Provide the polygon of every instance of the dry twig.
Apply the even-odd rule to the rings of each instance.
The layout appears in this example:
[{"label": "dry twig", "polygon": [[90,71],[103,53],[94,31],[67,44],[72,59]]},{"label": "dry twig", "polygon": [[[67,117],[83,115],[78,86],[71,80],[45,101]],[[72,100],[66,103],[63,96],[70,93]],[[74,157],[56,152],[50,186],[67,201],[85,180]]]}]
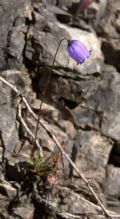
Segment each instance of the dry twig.
[{"label": "dry twig", "polygon": [[[86,178],[84,177],[83,173],[80,172],[74,163],[70,158],[69,156],[64,150],[54,135],[52,131],[49,127],[48,124],[43,121],[44,120],[39,120],[40,125],[45,129],[49,136],[50,137],[51,137],[54,142],[61,152],[71,165],[80,177],[84,182],[89,189],[91,193],[94,197],[96,200],[98,204],[101,208],[103,212],[106,217],[111,219],[116,216],[114,215],[115,216],[111,216],[111,214],[109,212],[104,206],[93,189],[90,185]],[[18,90],[18,89],[8,82],[2,77],[0,75],[0,80],[5,84],[11,88],[11,89],[15,91],[18,96],[20,96],[21,99],[24,103],[29,112],[30,113],[31,113],[35,120],[38,121],[38,119],[36,115],[31,108],[26,99]],[[21,121],[23,125],[25,125],[22,119]]]},{"label": "dry twig", "polygon": [[27,125],[22,116],[21,111],[21,103],[19,103],[18,108],[18,117],[23,126],[26,130],[29,135],[34,139],[35,139],[35,143],[37,147],[40,152],[40,154],[43,158],[43,154],[42,147],[40,145],[38,140],[36,139],[35,138],[34,134],[33,134]]}]

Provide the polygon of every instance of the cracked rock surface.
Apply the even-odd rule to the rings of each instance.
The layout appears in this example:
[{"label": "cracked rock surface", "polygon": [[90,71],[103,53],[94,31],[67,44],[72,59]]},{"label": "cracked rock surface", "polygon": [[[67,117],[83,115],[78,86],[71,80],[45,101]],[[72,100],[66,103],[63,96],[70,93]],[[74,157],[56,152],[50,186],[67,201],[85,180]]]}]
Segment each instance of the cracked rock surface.
[{"label": "cracked rock surface", "polygon": [[[34,113],[38,116],[40,104],[45,90],[49,74],[51,75],[43,101],[40,116],[41,121],[48,127],[66,152],[78,168],[84,175],[106,208],[120,214],[120,98],[120,17],[119,0],[114,1],[112,0],[100,1],[93,1],[84,11],[80,7],[80,1],[60,1],[24,0],[0,0],[0,24],[1,28],[0,39],[0,64],[1,76],[19,90],[21,94],[25,97]],[[41,166],[41,161],[40,156],[34,169],[32,165],[31,154],[33,147],[33,138],[30,132],[35,135],[36,129],[36,121],[21,101],[21,96],[17,95],[12,89],[0,81],[0,218],[7,219],[78,219],[99,219],[103,213],[92,194],[84,183],[67,161],[60,153],[57,148],[55,143],[43,126],[39,125],[37,135],[38,139],[38,143],[43,149],[44,156],[48,165],[43,161]],[[82,65],[78,65],[68,56],[67,49],[67,44],[65,40],[62,42],[56,58],[54,67],[51,68],[58,45],[62,38],[75,39],[81,40],[92,52],[91,57]],[[24,126],[18,112],[21,103],[21,116],[27,126]],[[38,176],[35,171],[39,172]]]}]

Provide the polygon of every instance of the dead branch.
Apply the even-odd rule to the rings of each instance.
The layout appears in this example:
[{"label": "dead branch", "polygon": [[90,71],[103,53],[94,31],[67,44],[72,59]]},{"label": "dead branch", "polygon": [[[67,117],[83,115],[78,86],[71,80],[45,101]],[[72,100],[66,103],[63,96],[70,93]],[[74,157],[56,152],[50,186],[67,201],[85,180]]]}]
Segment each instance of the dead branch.
[{"label": "dead branch", "polygon": [[[101,208],[103,212],[106,217],[111,219],[113,218],[109,212],[104,206],[93,189],[90,185],[86,178],[84,176],[82,172],[80,172],[74,163],[70,158],[69,156],[64,150],[60,144],[57,139],[54,135],[52,131],[49,127],[47,123],[46,124],[43,120],[39,120],[40,125],[44,128],[49,136],[50,137],[51,137],[54,142],[64,156],[67,160],[77,173],[84,182],[89,189],[91,193],[94,197],[96,200],[98,204]],[[29,112],[30,113],[31,113],[35,120],[38,121],[38,119],[36,115],[31,108],[26,99],[20,92],[18,89],[8,82],[2,77],[0,75],[0,80],[5,84],[11,88],[11,89],[15,91],[18,96],[20,96],[21,99],[24,103]],[[114,216],[115,218],[115,215]]]},{"label": "dead branch", "polygon": [[44,157],[43,156],[43,151],[41,146],[40,145],[38,140],[34,138],[36,137],[34,135],[28,127],[22,116],[21,109],[21,103],[19,103],[18,108],[18,117],[20,121],[29,135],[34,139],[35,139],[35,143],[40,153],[40,156]]}]

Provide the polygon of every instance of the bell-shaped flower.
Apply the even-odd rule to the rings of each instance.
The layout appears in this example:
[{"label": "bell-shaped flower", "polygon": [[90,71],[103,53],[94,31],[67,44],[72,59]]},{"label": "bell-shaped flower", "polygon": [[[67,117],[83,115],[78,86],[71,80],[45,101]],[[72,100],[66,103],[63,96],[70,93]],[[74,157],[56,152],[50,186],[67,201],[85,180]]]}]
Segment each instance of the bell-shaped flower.
[{"label": "bell-shaped flower", "polygon": [[71,58],[75,60],[77,63],[77,64],[81,64],[84,63],[87,58],[91,55],[91,51],[87,49],[87,48],[81,41],[77,40],[71,40],[73,41],[68,41],[68,45],[67,49],[69,54]]}]

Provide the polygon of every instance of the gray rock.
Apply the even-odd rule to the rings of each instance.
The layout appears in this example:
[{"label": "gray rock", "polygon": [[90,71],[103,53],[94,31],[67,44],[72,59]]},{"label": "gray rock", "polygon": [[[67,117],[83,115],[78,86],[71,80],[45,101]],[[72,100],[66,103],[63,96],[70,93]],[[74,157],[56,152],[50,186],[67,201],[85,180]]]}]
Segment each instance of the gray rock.
[{"label": "gray rock", "polygon": [[80,106],[80,105],[77,107],[72,111],[73,113],[74,122],[77,127],[85,129],[95,129],[99,130],[100,129],[101,115],[97,113],[98,112],[88,107]]},{"label": "gray rock", "polygon": [[[34,66],[39,67],[40,65],[43,66],[45,65],[50,66],[52,65],[53,60],[56,50],[61,39],[65,37],[69,38],[65,30],[60,29],[58,25],[54,23],[49,21],[45,23],[44,21],[44,24],[41,18],[35,26],[31,26],[31,32],[34,34],[27,41],[25,52],[25,55],[28,60],[32,62]],[[65,61],[63,62],[64,59],[67,60],[67,54],[63,57],[61,53],[58,54],[60,54],[59,58],[57,58],[56,62],[58,66],[61,65],[65,63]],[[63,46],[62,44],[61,49],[63,50],[65,45]],[[40,25],[44,26],[40,28]],[[59,30],[60,32],[62,34],[59,34]],[[38,25],[39,23],[39,27]],[[43,29],[44,27],[44,31]]]},{"label": "gray rock", "polygon": [[68,135],[70,139],[74,139],[75,135],[76,137],[76,132],[75,128],[72,123],[72,122],[65,120],[61,120],[60,119],[59,124],[64,131],[65,129],[65,131]]},{"label": "gray rock", "polygon": [[9,217],[8,213],[6,211],[6,206],[10,205],[9,204],[9,202],[8,197],[5,196],[0,193],[0,217],[3,218],[10,218],[11,219],[11,217]]},{"label": "gray rock", "polygon": [[116,167],[112,165],[108,165],[106,174],[106,178],[104,184],[105,193],[109,196],[113,197],[118,198],[120,197],[120,171],[119,167]]},{"label": "gray rock", "polygon": [[119,142],[120,140],[120,112],[116,113],[110,113],[105,116],[102,121],[102,127],[101,125],[102,131],[106,136],[107,136]]},{"label": "gray rock", "polygon": [[56,5],[60,7],[60,8],[63,7],[70,7],[72,4],[77,3],[80,1],[78,0],[69,0],[71,1],[67,0],[57,0],[59,1],[53,0],[43,0],[43,2],[47,4]]},{"label": "gray rock", "polygon": [[102,47],[102,51],[103,51],[105,57],[105,61],[107,64],[111,64],[117,68],[119,72],[120,68],[119,62],[120,52],[120,45],[119,40],[120,36],[119,25],[119,16],[120,12],[119,7],[119,0],[113,1],[111,0],[107,2],[107,5],[105,15],[101,21],[98,26],[98,32],[103,39]]},{"label": "gray rock", "polygon": [[[91,33],[83,31],[79,29],[75,28],[74,29],[65,25],[61,24],[55,20],[55,19],[51,13],[46,11],[45,9],[40,7],[38,11],[38,15],[36,21],[34,25],[31,25],[30,30],[29,30],[31,34],[29,38],[28,37],[27,42],[25,50],[25,56],[30,63],[31,61],[33,65],[35,70],[39,69],[39,72],[43,72],[43,67],[41,70],[40,66],[50,66],[52,65],[57,48],[61,39],[65,38],[70,39],[76,39],[80,40],[84,43],[85,43],[88,48],[88,49],[92,50],[92,54],[90,58],[87,60],[85,64],[77,67],[75,62],[69,58],[68,53],[66,49],[67,45],[67,42],[62,42],[57,55],[55,65],[55,69],[54,73],[59,74],[66,76],[69,74],[73,77],[80,77],[81,74],[85,75],[92,74],[96,73],[96,72],[100,73],[101,71],[101,65],[103,62],[103,57],[100,48],[100,43],[97,38],[95,34],[96,33]],[[66,69],[67,67],[69,71],[61,71]],[[43,22],[43,13],[44,11],[44,16],[46,19],[45,18]],[[69,63],[68,64],[68,59],[69,59]],[[49,19],[48,17],[49,14]]]},{"label": "gray rock", "polygon": [[[16,123],[17,107],[20,100],[14,91],[12,90],[6,85],[1,82],[0,81],[1,86],[0,87],[1,92],[0,99],[0,120],[1,126],[0,128],[2,137],[4,144],[6,155],[8,159],[8,155],[11,156],[16,146],[20,144],[18,136],[17,124]],[[10,71],[4,71],[2,75],[4,76],[4,78],[14,86],[18,85],[17,86],[18,90],[20,90],[22,94],[26,93],[26,98],[30,95],[28,99],[29,100],[34,97],[34,93],[33,95],[30,87],[31,83],[31,81],[29,77],[24,70],[23,72],[12,70]]]},{"label": "gray rock", "polygon": [[[46,94],[46,99],[48,99],[51,104],[52,102],[57,104],[57,107],[61,109],[61,113],[62,112],[66,111],[61,108],[66,108],[63,106],[69,106],[67,107],[71,109],[73,108],[79,103],[82,101],[82,94],[84,93],[84,89],[86,89],[82,81],[79,81],[69,78],[60,77],[55,75],[52,75],[50,82],[49,82]],[[42,73],[40,76],[39,85],[39,89],[40,93],[44,91],[46,83],[46,79],[47,80],[44,74],[44,72],[42,72]],[[69,116],[68,117],[69,119]]]},{"label": "gray rock", "polygon": [[102,36],[107,37],[105,36],[109,36],[109,38],[119,38],[119,34],[116,29],[116,25],[112,25],[115,24],[118,17],[118,16],[115,15],[119,15],[119,0],[116,0],[115,2],[111,0],[109,1],[107,1],[107,6],[105,12],[105,16],[103,16],[103,17],[99,23],[99,32]]},{"label": "gray rock", "polygon": [[25,204],[24,202],[21,206],[16,207],[18,208],[13,209],[14,213],[14,216],[16,216],[22,219],[32,219],[34,216],[34,209],[33,204],[32,206],[29,202],[28,204],[28,200],[27,199]]},{"label": "gray rock", "polygon": [[23,61],[23,52],[25,44],[25,34],[27,30],[27,26],[25,24],[25,19],[19,18],[18,17],[18,21],[16,18],[16,23],[21,19],[20,25],[19,23],[16,25],[17,27],[14,26],[10,32],[8,37],[7,54],[8,57],[7,60],[9,68],[13,68],[20,69],[22,67]]},{"label": "gray rock", "polygon": [[116,21],[115,26],[116,24],[116,29],[118,32],[119,34],[120,32],[120,16],[119,16]]},{"label": "gray rock", "polygon": [[[97,89],[96,91],[93,98],[95,103],[94,102],[94,106],[98,111],[99,112],[104,112],[105,116],[106,116],[107,113],[111,113],[119,112],[120,107],[119,100],[120,93],[119,90],[119,82],[120,78],[119,74],[116,70],[116,69],[111,66],[107,65],[105,65],[103,69],[103,74],[99,81],[98,91]],[[94,101],[91,101],[91,108],[92,106],[92,102]]]},{"label": "gray rock", "polygon": [[6,148],[4,148],[6,152],[12,153],[18,141],[18,136],[16,128],[16,110],[13,108],[11,108],[11,103],[10,96],[7,95],[11,92],[7,91],[10,90],[3,85],[3,87],[1,82],[0,85],[1,83],[0,90],[1,88],[0,105],[0,119],[1,127],[0,125],[1,137],[4,145],[1,145]]},{"label": "gray rock", "polygon": [[0,120],[1,126],[0,128],[2,137],[4,144],[6,156],[8,156],[8,153],[10,157],[13,154],[11,154],[14,150],[15,146],[18,142],[18,136],[16,128],[16,110],[11,108],[9,105],[4,105],[0,107]]},{"label": "gray rock", "polygon": [[120,130],[119,125],[120,127],[119,120],[119,112],[120,107],[119,100],[120,96],[119,89],[119,79],[120,81],[119,73],[118,73],[113,69],[107,68],[109,69],[107,73],[107,70],[106,73],[104,72],[103,80],[101,82],[100,87],[98,91],[95,96],[96,96],[94,100],[96,105],[97,111],[103,113],[103,115],[101,115],[101,130],[103,134],[112,138],[119,141],[120,138],[119,137]]},{"label": "gray rock", "polygon": [[100,78],[86,81],[83,86],[85,90],[85,92],[83,95],[83,101],[72,111],[74,119],[75,124],[79,127],[86,128],[86,127],[91,128],[96,128],[94,129],[99,130],[106,136],[108,136],[113,139],[118,141],[120,140],[119,135],[120,137],[120,124],[119,120],[120,106],[119,100],[120,96],[119,87],[119,83],[120,77],[118,72],[112,67],[108,65],[107,64],[104,68],[103,74]]},{"label": "gray rock", "polygon": [[[107,165],[109,157],[110,152],[112,147],[112,145],[106,138],[102,137],[99,133],[92,131],[78,131],[74,147],[74,161],[78,168],[78,169],[82,170],[82,171],[87,178],[91,179],[95,179],[97,182],[102,183],[105,178],[105,169]],[[76,177],[76,174],[73,170],[73,173]]]},{"label": "gray rock", "polygon": [[109,41],[105,39],[104,41],[103,39],[102,46],[102,50],[104,54],[105,58],[105,62],[108,64],[110,64],[117,68],[119,72],[120,70],[119,58],[120,56],[120,42],[119,40],[120,34],[118,38],[117,36],[116,39],[112,39],[112,37]]},{"label": "gray rock", "polygon": [[12,201],[13,197],[14,199],[17,194],[17,190],[8,182],[4,180],[5,181],[0,182],[0,193],[1,193],[8,197],[9,197]]},{"label": "gray rock", "polygon": [[[87,75],[95,73],[100,73],[101,71],[101,65],[103,62],[103,56],[100,49],[100,43],[97,38],[95,34],[96,33],[90,33],[86,31],[82,31],[82,30],[76,28],[72,28],[62,24],[59,24],[60,27],[66,30],[67,34],[68,32],[70,36],[70,39],[74,40],[76,39],[82,41],[92,52],[92,54],[90,58],[82,65],[80,65],[76,66],[76,63],[72,60],[70,58],[68,67],[72,70],[73,70],[74,74],[76,71],[77,73]],[[62,63],[64,63],[63,61]]]},{"label": "gray rock", "polygon": [[[62,146],[85,176],[100,198],[105,204],[105,199],[101,189],[100,185],[104,183],[105,193],[110,196],[114,196],[119,199],[119,168],[107,165],[114,142],[110,141],[106,136],[116,141],[120,142],[120,105],[119,101],[120,97],[119,87],[120,81],[119,73],[113,68],[107,65],[102,70],[102,66],[104,59],[101,50],[101,44],[94,32],[83,31],[77,28],[72,28],[57,22],[55,16],[39,1],[32,1],[32,7],[30,0],[24,1],[18,1],[14,0],[10,1],[1,1],[0,10],[1,35],[0,38],[0,55],[1,56],[0,68],[5,67],[7,63],[10,68],[21,68],[25,65],[30,71],[33,82],[33,87],[41,93],[45,88],[47,76],[53,61],[56,50],[61,38],[80,39],[88,48],[92,50],[92,56],[82,65],[76,66],[75,62],[68,57],[66,41],[63,42],[58,53],[52,75],[46,95],[51,104],[54,103],[56,108],[48,104],[44,104],[42,110],[42,116],[48,121],[53,132]],[[16,191],[9,182],[4,181],[3,173],[1,174],[0,191],[0,217],[12,219],[17,217],[32,219],[30,218],[47,217],[50,219],[54,219],[58,217],[68,219],[88,217],[92,219],[100,218],[96,214],[101,213],[100,209],[86,200],[88,199],[95,203],[97,202],[85,186],[66,160],[64,160],[64,174],[59,173],[58,180],[62,187],[55,188],[55,186],[49,196],[48,189],[44,195],[45,199],[41,197],[38,190],[38,197],[33,201],[33,196],[35,192],[31,180],[30,189],[27,183],[27,173],[24,165],[26,164],[25,160],[29,158],[31,146],[27,140],[18,157],[11,158],[7,168],[7,174],[8,180],[17,181],[20,194],[24,192],[30,194],[27,198],[23,197],[16,203],[14,199]],[[110,0],[111,10],[102,20],[102,14],[99,14],[98,1],[94,2],[81,17],[80,20],[84,20],[90,18],[90,22],[94,27],[94,21],[98,18],[96,26],[99,34],[110,37],[109,43],[107,38],[103,40],[102,47],[105,57],[106,63],[111,63],[119,69],[119,12],[119,0],[114,1]],[[18,131],[16,127],[16,108],[20,99],[10,89],[1,83],[0,90],[0,118],[2,138],[5,146],[7,158],[13,151],[16,144],[20,144],[18,136]],[[27,98],[30,103],[32,99],[36,99],[31,87],[31,82],[29,74],[21,71],[18,73],[12,71],[4,73],[4,77],[21,91]],[[55,143],[48,136],[46,132],[40,127],[38,133],[38,137],[45,151],[45,158],[57,151]],[[43,1],[50,3],[60,8],[58,12],[54,14],[61,13],[79,1],[50,1]],[[24,117],[32,132],[35,132],[36,124],[26,112],[24,107]],[[38,113],[40,103],[36,101],[31,105]],[[25,130],[20,127],[20,131],[24,131],[24,137],[29,137]],[[75,192],[65,187],[68,183]],[[37,183],[37,187],[41,191],[41,184]],[[13,206],[8,199],[13,198]],[[6,57],[3,49],[7,49],[7,55]],[[54,188],[58,191],[54,195]],[[76,128],[79,128],[76,136]],[[59,167],[63,166],[60,163]],[[44,190],[46,185],[44,183]],[[24,4],[27,4],[27,8]]]},{"label": "gray rock", "polygon": [[[90,79],[91,75],[96,74],[100,74],[102,66],[103,60],[103,56],[100,49],[100,43],[96,37],[95,33],[90,33],[76,28],[72,29],[72,28],[62,24],[56,22],[55,17],[42,6],[37,8],[37,12],[34,12],[35,22],[29,29],[29,31],[25,51],[25,57],[28,63],[28,69],[30,65],[35,70],[33,77],[38,78],[39,84],[37,84],[37,88],[40,93],[40,97],[41,99],[41,94],[44,90],[46,85],[47,77],[48,73],[52,70],[46,66],[51,66],[53,62],[55,53],[60,41],[62,38],[79,39],[86,44],[88,48],[92,50],[92,54],[90,58],[86,62],[85,64],[80,66],[76,66],[76,63],[70,58],[69,58],[68,53],[66,49],[67,45],[66,42],[62,42],[57,55],[55,65],[53,71],[52,69],[53,74],[48,87],[46,94],[46,98],[52,103],[57,103],[57,107],[64,113],[61,102],[69,107],[74,108],[75,105],[81,102],[81,94],[83,90],[81,84],[86,84],[79,80],[85,77]],[[89,83],[89,87],[90,90],[92,86]],[[95,84],[94,79],[93,80],[93,84]],[[68,64],[68,59],[70,60]]]},{"label": "gray rock", "polygon": [[[55,152],[56,150],[56,146],[55,144],[47,134],[44,128],[40,127],[38,131],[38,138],[40,138],[42,147],[48,150],[48,151]],[[69,142],[68,141],[68,137],[67,134],[58,127],[58,126],[51,124],[51,130],[54,135],[58,137],[57,138],[60,143],[60,144],[64,142],[65,143]],[[27,119],[27,123],[30,128],[30,129],[35,131],[36,127],[36,121],[35,123],[32,119],[28,118]]]},{"label": "gray rock", "polygon": [[6,53],[7,43],[8,33],[11,29],[13,25],[13,23],[16,18],[22,11],[26,3],[27,4],[31,1],[27,0],[28,1],[20,0],[11,0],[13,1],[5,0],[6,1],[1,0],[0,3],[0,24],[1,28],[0,41],[0,69],[1,69],[5,68],[7,64],[6,61]]},{"label": "gray rock", "polygon": [[[64,219],[70,219],[77,218],[81,219],[84,217],[88,217],[91,219],[97,219],[102,217],[98,215],[98,211],[101,215],[101,211],[100,208],[93,204],[91,204],[91,202],[85,199],[84,198],[81,194],[78,194],[70,189],[66,187],[61,187],[59,186],[55,188],[59,191],[57,194],[58,199],[53,199],[53,197],[49,195],[49,197],[46,201],[44,198],[42,198],[37,194],[36,193],[34,198],[39,207],[38,210],[38,214],[40,214],[40,207],[44,205],[45,207],[45,211],[48,218],[53,219],[57,217],[61,217]],[[104,216],[103,217],[104,219]]]},{"label": "gray rock", "polygon": [[[6,80],[7,81],[17,88],[22,94],[23,96],[24,94],[28,101],[28,102],[35,98],[35,94],[32,90],[32,82],[27,71],[28,70],[23,70],[19,71],[15,69],[11,69],[13,70],[7,70],[2,72],[2,78],[3,76]],[[5,101],[11,105],[13,107],[18,105],[19,99],[16,94],[11,88],[6,85],[2,84],[1,90],[4,90],[2,91],[3,93],[5,98],[6,98]],[[3,97],[2,96],[1,101],[3,101]],[[5,92],[3,92],[4,91],[5,89]]]}]

